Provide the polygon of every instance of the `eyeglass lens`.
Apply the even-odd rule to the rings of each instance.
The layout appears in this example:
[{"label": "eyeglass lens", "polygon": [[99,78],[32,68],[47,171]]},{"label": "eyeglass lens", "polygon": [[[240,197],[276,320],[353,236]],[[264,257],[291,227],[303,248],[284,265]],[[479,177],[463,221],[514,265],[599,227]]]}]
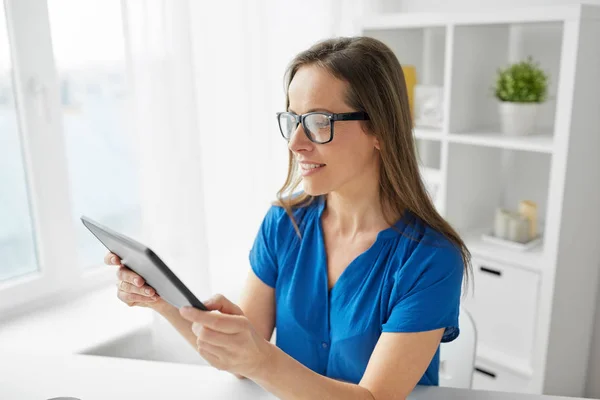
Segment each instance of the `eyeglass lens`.
[{"label": "eyeglass lens", "polygon": [[[331,136],[331,126],[329,117],[325,114],[314,113],[316,114],[312,114],[306,115],[304,119],[304,125],[306,130],[312,141],[317,142],[326,142],[330,140]],[[288,113],[282,113],[279,118],[279,122],[282,134],[289,141],[297,127],[297,123],[293,115]]]}]

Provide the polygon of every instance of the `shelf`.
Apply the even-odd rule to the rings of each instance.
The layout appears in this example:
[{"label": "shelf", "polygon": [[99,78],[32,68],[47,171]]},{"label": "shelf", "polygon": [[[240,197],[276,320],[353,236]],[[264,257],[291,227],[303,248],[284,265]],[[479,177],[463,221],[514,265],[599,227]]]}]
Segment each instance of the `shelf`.
[{"label": "shelf", "polygon": [[[420,175],[428,190],[436,194],[434,202],[444,219],[457,230],[471,253],[480,302],[471,302],[481,334],[475,357],[482,367],[498,373],[494,380],[480,375],[479,388],[490,390],[541,392],[540,382],[550,382],[551,388],[572,387],[579,389],[585,378],[585,342],[571,339],[589,338],[592,316],[579,323],[582,316],[569,310],[590,310],[594,305],[591,300],[597,288],[588,278],[598,262],[598,252],[581,252],[582,244],[593,249],[594,224],[600,212],[594,205],[600,196],[598,175],[600,160],[593,154],[600,138],[590,132],[590,127],[598,126],[600,98],[587,83],[599,79],[600,55],[595,39],[600,36],[600,7],[589,5],[564,5],[449,13],[403,13],[367,16],[362,19],[362,34],[382,40],[391,47],[401,64],[415,66],[419,84],[443,86],[442,129],[413,127],[413,136],[419,161]],[[498,70],[530,56],[549,76],[546,100],[538,108],[534,128],[529,136],[503,134],[503,112],[493,91]],[[543,233],[543,241],[535,247],[524,251],[484,241],[481,234],[492,232],[499,207],[516,212],[524,199],[537,204],[537,231]],[[580,326],[572,338],[556,332],[558,326]],[[575,352],[560,352],[566,346],[574,346]],[[594,217],[582,217],[582,209]],[[568,274],[572,282],[560,278]],[[548,344],[547,336],[557,339]],[[511,336],[501,333],[513,329]],[[564,371],[566,364],[576,366]],[[587,184],[576,185],[582,178]]]},{"label": "shelf", "polygon": [[469,12],[435,13],[422,12],[418,13],[403,13],[368,16],[363,20],[362,30],[395,29],[442,26],[447,24],[458,25],[480,25],[485,24],[543,22],[562,21],[579,18],[580,15],[584,15],[588,18],[600,18],[600,11],[593,7],[573,4],[575,5],[538,6],[518,8],[499,8],[493,12]]},{"label": "shelf", "polygon": [[552,135],[548,134],[537,134],[525,136],[510,136],[494,132],[474,132],[472,133],[449,133],[448,138],[449,142],[475,145],[480,146],[501,148],[508,149],[527,151],[552,154],[554,147],[554,141]]},{"label": "shelf", "polygon": [[476,230],[463,235],[463,239],[471,253],[475,257],[479,257],[501,262],[520,267],[539,273],[543,270],[543,243],[539,246],[528,251],[521,251],[513,250],[485,242],[481,238],[481,234],[484,230]]},{"label": "shelf", "polygon": [[422,140],[427,140],[440,141],[443,135],[441,129],[415,127],[413,130],[415,138]]},{"label": "shelf", "polygon": [[533,369],[527,361],[505,355],[505,353],[494,350],[482,344],[477,344],[476,356],[477,358],[495,365],[501,368],[507,369],[520,375],[525,378],[531,378],[533,375]]}]

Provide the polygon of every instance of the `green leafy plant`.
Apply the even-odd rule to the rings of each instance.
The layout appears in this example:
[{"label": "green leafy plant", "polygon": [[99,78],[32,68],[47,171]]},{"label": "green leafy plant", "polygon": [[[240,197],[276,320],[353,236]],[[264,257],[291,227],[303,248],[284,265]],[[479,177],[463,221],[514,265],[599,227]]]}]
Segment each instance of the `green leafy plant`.
[{"label": "green leafy plant", "polygon": [[523,103],[541,103],[546,99],[548,83],[548,76],[530,56],[526,60],[510,65],[504,69],[498,69],[497,74],[496,84],[494,89],[495,93],[495,97],[501,101]]}]

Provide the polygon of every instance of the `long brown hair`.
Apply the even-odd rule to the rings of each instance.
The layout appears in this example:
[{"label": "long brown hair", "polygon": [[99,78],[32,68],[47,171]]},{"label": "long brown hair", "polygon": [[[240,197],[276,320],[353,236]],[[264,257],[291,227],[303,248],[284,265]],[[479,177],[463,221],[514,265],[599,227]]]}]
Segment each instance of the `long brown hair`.
[{"label": "long brown hair", "polygon": [[[381,164],[379,182],[381,205],[386,220],[392,227],[396,221],[392,219],[402,215],[405,210],[409,210],[426,224],[443,235],[460,250],[464,265],[465,285],[471,268],[470,253],[460,236],[438,213],[426,190],[420,175],[412,130],[412,121],[404,76],[400,63],[390,48],[378,40],[367,37],[333,38],[319,42],[296,56],[289,65],[285,75],[286,111],[289,106],[288,88],[295,74],[302,66],[315,65],[323,68],[337,78],[348,83],[348,89],[345,98],[346,103],[356,111],[365,111],[370,117],[370,121],[362,121],[366,129],[378,139],[380,146]],[[315,198],[305,193],[291,196],[301,183],[293,153],[289,151],[288,175],[284,184],[278,192],[276,204],[284,208],[294,223],[296,231],[300,234],[291,209],[311,204]]]}]

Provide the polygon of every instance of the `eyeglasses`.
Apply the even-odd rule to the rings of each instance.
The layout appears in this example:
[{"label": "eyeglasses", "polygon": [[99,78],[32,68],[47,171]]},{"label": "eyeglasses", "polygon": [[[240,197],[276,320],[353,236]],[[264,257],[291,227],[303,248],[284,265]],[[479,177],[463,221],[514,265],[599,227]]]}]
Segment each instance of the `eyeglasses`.
[{"label": "eyeglasses", "polygon": [[324,144],[332,141],[334,134],[334,121],[341,121],[370,120],[367,112],[358,112],[343,113],[311,112],[300,116],[290,112],[281,112],[277,113],[277,118],[280,130],[283,138],[289,141],[301,122],[305,135],[313,142],[319,144]]}]

